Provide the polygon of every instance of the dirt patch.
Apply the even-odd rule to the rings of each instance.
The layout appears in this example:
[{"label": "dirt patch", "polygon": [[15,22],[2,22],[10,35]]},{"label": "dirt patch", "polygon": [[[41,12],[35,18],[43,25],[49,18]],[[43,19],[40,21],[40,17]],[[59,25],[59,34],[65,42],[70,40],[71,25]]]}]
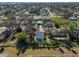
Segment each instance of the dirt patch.
[{"label": "dirt patch", "polygon": [[[27,49],[24,54],[20,54],[18,57],[30,57],[28,56],[33,57],[41,57],[39,56],[45,57],[46,56],[51,57],[56,56],[54,57],[61,56],[62,57],[67,56],[65,57],[71,56],[75,56],[73,57],[79,56],[79,47],[76,47],[75,50],[77,53],[78,54],[75,54],[71,51],[70,51],[65,48],[63,48],[64,52],[65,53],[61,53],[57,48],[56,50],[52,49],[48,50],[49,49],[37,49],[33,50],[31,49]],[[3,53],[8,55],[5,56],[10,57],[17,57],[16,53],[17,53],[17,52],[16,48],[11,47],[5,48],[5,51]]]}]

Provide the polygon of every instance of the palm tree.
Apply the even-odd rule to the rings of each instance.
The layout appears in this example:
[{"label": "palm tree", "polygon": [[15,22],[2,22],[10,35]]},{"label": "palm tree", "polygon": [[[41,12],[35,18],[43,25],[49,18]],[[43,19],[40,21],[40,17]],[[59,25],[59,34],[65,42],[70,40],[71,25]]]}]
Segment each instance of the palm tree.
[{"label": "palm tree", "polygon": [[24,53],[25,51],[29,46],[29,37],[28,39],[29,35],[26,33],[22,32],[20,33],[19,33],[15,35],[17,39],[16,46],[16,47],[18,51],[17,55],[19,55],[20,52]]}]

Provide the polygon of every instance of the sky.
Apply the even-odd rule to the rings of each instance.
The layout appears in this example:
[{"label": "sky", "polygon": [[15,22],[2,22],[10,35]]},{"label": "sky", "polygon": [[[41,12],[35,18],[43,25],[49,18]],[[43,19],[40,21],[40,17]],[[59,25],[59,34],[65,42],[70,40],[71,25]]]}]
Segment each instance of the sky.
[{"label": "sky", "polygon": [[0,2],[79,2],[79,0],[0,0]]}]

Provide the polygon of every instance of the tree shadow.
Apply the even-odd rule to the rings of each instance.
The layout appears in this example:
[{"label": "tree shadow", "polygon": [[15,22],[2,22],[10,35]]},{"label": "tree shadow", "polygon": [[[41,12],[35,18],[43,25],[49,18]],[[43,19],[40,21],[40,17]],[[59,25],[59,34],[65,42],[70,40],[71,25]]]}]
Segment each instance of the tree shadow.
[{"label": "tree shadow", "polygon": [[77,54],[77,53],[74,49],[73,51],[73,47],[70,45],[66,45],[65,48],[70,51],[71,51],[75,54]]},{"label": "tree shadow", "polygon": [[39,43],[34,41],[31,43],[32,50],[39,49],[40,47],[39,48]]},{"label": "tree shadow", "polygon": [[66,49],[70,51],[71,49],[72,47],[73,49],[72,42],[71,41],[67,41],[65,47]]},{"label": "tree shadow", "polygon": [[76,54],[78,53],[74,50],[70,50],[75,54]]},{"label": "tree shadow", "polygon": [[27,49],[28,47],[27,46],[28,44],[24,42],[21,42],[17,47],[18,53],[15,54],[18,56],[20,55],[18,54],[23,54]]},{"label": "tree shadow", "polygon": [[36,47],[32,47],[32,50],[38,49]]},{"label": "tree shadow", "polygon": [[47,47],[48,50],[50,50],[50,47]]},{"label": "tree shadow", "polygon": [[65,46],[66,49],[70,51],[71,48],[69,46]]},{"label": "tree shadow", "polygon": [[20,48],[19,50],[18,48],[18,53],[15,54],[18,56],[19,56],[19,55],[24,53],[25,52],[27,48]]},{"label": "tree shadow", "polygon": [[0,47],[0,53],[3,53],[4,51],[4,47]]},{"label": "tree shadow", "polygon": [[60,52],[63,53],[64,53],[64,50],[63,49],[59,47]]}]

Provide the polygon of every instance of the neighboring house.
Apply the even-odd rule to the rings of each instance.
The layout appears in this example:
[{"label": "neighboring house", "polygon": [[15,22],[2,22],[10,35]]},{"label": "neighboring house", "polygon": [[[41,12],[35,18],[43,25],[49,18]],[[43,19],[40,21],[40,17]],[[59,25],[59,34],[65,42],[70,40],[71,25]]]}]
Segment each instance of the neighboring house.
[{"label": "neighboring house", "polygon": [[52,28],[52,23],[50,22],[45,22],[45,27]]},{"label": "neighboring house", "polygon": [[5,12],[5,10],[0,10],[0,14],[4,14]]},{"label": "neighboring house", "polygon": [[78,33],[73,31],[72,33],[71,31],[71,37],[76,38],[78,37]]},{"label": "neighboring house", "polygon": [[31,9],[30,11],[29,9],[29,13],[35,15],[37,11],[35,9]]},{"label": "neighboring house", "polygon": [[73,41],[78,39],[79,31],[79,29],[75,28],[76,29],[72,29],[69,35],[70,35],[70,40],[72,40]]},{"label": "neighboring house", "polygon": [[59,40],[68,40],[69,38],[68,34],[66,32],[62,31],[58,32],[53,33],[54,39]]},{"label": "neighboring house", "polygon": [[40,14],[44,16],[47,16],[49,13],[48,14],[47,10],[43,9],[41,9]]},{"label": "neighboring house", "polygon": [[69,20],[77,20],[77,18],[73,15],[69,17]]},{"label": "neighboring house", "polygon": [[0,27],[0,36],[6,29],[6,27]]},{"label": "neighboring house", "polygon": [[39,25],[42,25],[44,23],[41,21],[37,21],[38,26]]},{"label": "neighboring house", "polygon": [[27,11],[23,13],[26,15],[31,14],[28,12],[30,11]]},{"label": "neighboring house", "polygon": [[5,27],[0,27],[0,39],[4,39],[3,38],[5,39],[9,37],[11,32],[10,31],[10,30]]},{"label": "neighboring house", "polygon": [[74,15],[79,17],[79,12],[74,12]]}]

